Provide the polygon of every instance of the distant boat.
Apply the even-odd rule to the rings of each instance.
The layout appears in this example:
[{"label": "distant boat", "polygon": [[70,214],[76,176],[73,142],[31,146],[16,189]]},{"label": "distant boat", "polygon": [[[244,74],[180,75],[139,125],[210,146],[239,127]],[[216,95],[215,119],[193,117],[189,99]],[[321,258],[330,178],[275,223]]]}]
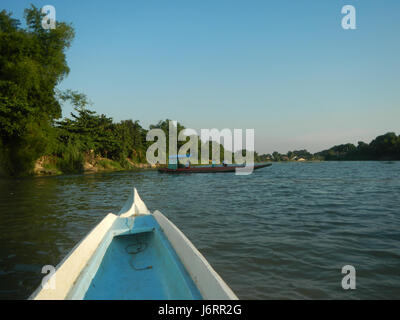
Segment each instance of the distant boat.
[{"label": "distant boat", "polygon": [[[218,173],[235,172],[237,167],[238,168],[244,168],[244,166],[241,166],[236,165],[232,166],[197,166],[181,168],[160,168],[157,170],[161,173],[174,173],[178,174],[185,173]],[[262,168],[271,166],[273,164],[267,163],[269,164],[264,164],[254,165],[253,169],[256,170]]]},{"label": "distant boat", "polygon": [[42,300],[69,299],[81,299],[96,300],[129,299],[149,300],[180,299],[184,300],[199,299],[216,299],[221,300],[238,298],[202,255],[178,228],[159,211],[150,213],[135,189],[118,215],[110,213],[81,241],[59,265],[51,277],[33,293],[30,299]]}]

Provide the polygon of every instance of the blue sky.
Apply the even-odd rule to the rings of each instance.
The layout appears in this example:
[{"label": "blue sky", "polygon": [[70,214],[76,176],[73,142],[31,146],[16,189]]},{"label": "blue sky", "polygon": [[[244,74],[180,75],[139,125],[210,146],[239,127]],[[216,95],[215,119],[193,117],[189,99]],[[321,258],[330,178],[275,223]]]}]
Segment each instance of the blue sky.
[{"label": "blue sky", "polygon": [[[362,141],[368,142],[377,135],[392,131],[400,135],[400,1],[394,0],[304,0],[300,1],[236,0],[148,0],[112,1],[90,0],[47,1],[3,0],[0,8],[13,12],[15,17],[22,18],[23,11],[31,2],[38,7],[49,4],[56,8],[56,20],[71,22],[76,31],[76,38],[66,54],[71,71],[60,87],[85,92],[94,104],[93,109],[112,117],[117,121],[130,118],[140,120],[144,127],[167,118],[179,121],[189,128],[255,128],[256,151],[263,153],[306,148],[313,152],[342,143]],[[341,26],[341,7],[348,4],[356,6],[357,30],[344,30]],[[64,110],[64,116],[73,110],[67,106]]]}]

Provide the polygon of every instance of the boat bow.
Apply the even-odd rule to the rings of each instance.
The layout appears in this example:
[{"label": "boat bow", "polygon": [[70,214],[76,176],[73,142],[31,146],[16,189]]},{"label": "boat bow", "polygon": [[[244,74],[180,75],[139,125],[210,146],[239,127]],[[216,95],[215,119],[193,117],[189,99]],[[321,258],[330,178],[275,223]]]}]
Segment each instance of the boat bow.
[{"label": "boat bow", "polygon": [[[106,299],[110,297],[121,299],[142,299],[147,297],[167,299],[238,299],[231,289],[214,270],[204,257],[178,228],[160,212],[156,210],[152,215],[138,193],[134,188],[118,215],[110,213],[79,243],[75,246],[67,257],[60,263],[52,277],[55,283],[54,290],[41,286],[32,295],[30,299],[43,299],[47,300],[60,299]],[[138,269],[126,268],[126,261],[133,259],[126,260],[126,242],[130,248],[136,237],[145,241],[148,252],[143,252],[142,259],[149,259],[145,265],[151,266],[144,269]],[[138,287],[134,285],[147,278],[151,286]],[[137,270],[147,270],[150,274],[137,275]],[[115,287],[109,288],[109,278],[116,282]],[[134,262],[140,259],[138,251]],[[117,275],[122,277],[119,281],[114,279]],[[156,283],[160,277],[164,277],[163,281]],[[126,280],[126,273],[132,282]],[[113,255],[118,254],[117,260]],[[153,248],[153,253],[148,251]]]},{"label": "boat bow", "polygon": [[134,188],[134,192],[130,194],[128,199],[125,203],[123,207],[118,214],[119,214],[119,216],[123,218],[127,217],[140,215],[147,214],[151,214],[146,205],[140,197],[138,193],[136,188]]}]

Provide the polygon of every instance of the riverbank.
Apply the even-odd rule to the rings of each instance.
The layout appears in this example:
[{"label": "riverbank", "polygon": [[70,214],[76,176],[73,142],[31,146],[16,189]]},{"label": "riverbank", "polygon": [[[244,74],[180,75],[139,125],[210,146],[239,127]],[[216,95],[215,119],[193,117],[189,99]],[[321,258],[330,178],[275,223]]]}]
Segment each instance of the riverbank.
[{"label": "riverbank", "polygon": [[[123,165],[119,162],[109,159],[101,157],[94,157],[89,159],[85,159],[82,164],[81,168],[72,173],[81,173],[86,174],[102,172],[122,171],[126,170],[145,169],[154,169],[158,167],[155,165],[151,165],[147,163],[138,163],[131,160],[133,159],[126,158]],[[32,174],[34,176],[63,175],[64,174],[71,173],[70,171],[66,171],[61,169],[58,165],[59,159],[53,156],[43,156],[36,161]]]}]

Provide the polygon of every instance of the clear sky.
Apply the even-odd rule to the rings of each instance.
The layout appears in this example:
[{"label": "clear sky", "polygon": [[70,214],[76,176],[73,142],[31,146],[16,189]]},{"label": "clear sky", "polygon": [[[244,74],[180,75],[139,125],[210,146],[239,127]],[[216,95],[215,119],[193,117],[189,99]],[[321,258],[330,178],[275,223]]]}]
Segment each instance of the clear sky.
[{"label": "clear sky", "polygon": [[[362,141],[368,142],[376,136],[392,130],[400,135],[400,1],[396,0],[289,0],[272,1],[264,0],[117,0],[113,1],[91,0],[49,0],[43,1],[1,0],[0,8],[13,12],[15,18],[22,18],[24,9],[31,3],[39,7],[50,4],[56,8],[56,20],[73,23],[77,36],[66,55],[71,72],[59,87],[85,92],[94,104],[94,110],[112,117],[117,121],[130,118],[140,120],[144,128],[165,118],[176,120],[191,128],[251,128],[255,128],[256,150],[260,153],[284,152],[304,148],[314,152],[342,143]],[[341,26],[341,7],[348,4],[356,6],[357,30],[344,30]],[[63,115],[69,115],[71,108],[66,106]]]}]

